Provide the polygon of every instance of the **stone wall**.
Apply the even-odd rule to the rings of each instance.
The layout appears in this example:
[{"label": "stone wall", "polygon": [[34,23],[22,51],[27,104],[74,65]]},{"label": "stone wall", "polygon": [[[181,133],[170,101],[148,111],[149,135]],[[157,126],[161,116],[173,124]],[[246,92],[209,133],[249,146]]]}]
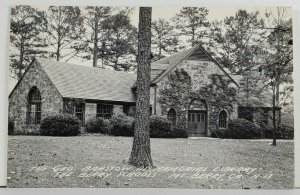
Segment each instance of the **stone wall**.
[{"label": "stone wall", "polygon": [[41,67],[37,62],[34,62],[28,70],[24,76],[22,80],[17,86],[11,94],[9,101],[9,116],[14,122],[14,128],[15,132],[24,133],[24,134],[29,133],[33,134],[38,133],[39,129],[39,125],[29,125],[31,126],[26,125],[26,116],[28,101],[27,103],[28,97],[28,93],[33,86],[37,87],[41,94],[41,119],[45,118],[45,117],[53,114],[62,113],[63,109],[63,100],[60,94]]}]

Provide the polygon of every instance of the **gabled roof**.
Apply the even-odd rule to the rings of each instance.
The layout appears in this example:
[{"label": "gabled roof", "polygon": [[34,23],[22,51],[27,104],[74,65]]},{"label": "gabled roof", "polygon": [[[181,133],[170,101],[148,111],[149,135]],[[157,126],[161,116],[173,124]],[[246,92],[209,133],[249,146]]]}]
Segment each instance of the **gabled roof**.
[{"label": "gabled roof", "polygon": [[151,70],[166,70],[167,69],[169,65],[167,64],[152,63],[151,64]]},{"label": "gabled roof", "polygon": [[238,86],[238,84],[223,68],[201,45],[196,45],[196,46],[174,54],[170,56],[163,58],[153,63],[154,64],[167,64],[168,66],[162,74],[152,81],[152,84],[155,84],[161,80],[164,76],[172,70],[182,61],[186,59],[191,55],[198,50],[201,50],[206,57],[208,58],[218,66],[224,73],[226,75]]},{"label": "gabled roof", "polygon": [[113,101],[124,102],[135,102],[131,87],[136,80],[136,74],[132,74],[124,72],[104,69],[95,67],[90,67],[72,64],[63,62],[59,62],[54,60],[37,58],[36,60],[42,68],[63,97],[70,98],[79,98],[93,100]]}]

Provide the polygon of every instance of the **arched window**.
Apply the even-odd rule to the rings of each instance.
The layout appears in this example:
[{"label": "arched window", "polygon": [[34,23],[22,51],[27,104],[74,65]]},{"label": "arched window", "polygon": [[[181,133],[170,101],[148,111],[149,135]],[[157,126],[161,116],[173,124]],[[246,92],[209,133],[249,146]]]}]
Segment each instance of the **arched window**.
[{"label": "arched window", "polygon": [[39,89],[35,87],[34,87],[29,91],[28,98],[27,115],[27,125],[36,125],[41,123],[41,95]]},{"label": "arched window", "polygon": [[227,128],[227,114],[225,110],[222,110],[219,114],[219,128]]},{"label": "arched window", "polygon": [[176,113],[174,109],[172,107],[168,112],[167,116],[168,120],[172,123],[173,126],[176,125]]}]

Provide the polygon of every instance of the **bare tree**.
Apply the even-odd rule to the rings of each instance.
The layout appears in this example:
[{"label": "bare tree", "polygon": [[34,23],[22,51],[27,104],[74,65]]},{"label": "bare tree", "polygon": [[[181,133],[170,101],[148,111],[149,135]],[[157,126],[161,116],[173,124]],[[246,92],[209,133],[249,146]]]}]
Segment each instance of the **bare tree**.
[{"label": "bare tree", "polygon": [[153,166],[151,155],[150,140],[150,129],[149,125],[150,109],[150,75],[151,67],[150,69],[151,43],[151,17],[152,7],[141,7],[139,13],[139,21],[138,44],[138,56],[137,60],[138,64],[137,73],[137,84],[136,82],[137,89],[136,112],[135,118],[136,120],[135,125],[133,145],[131,155],[129,160],[129,164],[139,167],[146,167]]}]

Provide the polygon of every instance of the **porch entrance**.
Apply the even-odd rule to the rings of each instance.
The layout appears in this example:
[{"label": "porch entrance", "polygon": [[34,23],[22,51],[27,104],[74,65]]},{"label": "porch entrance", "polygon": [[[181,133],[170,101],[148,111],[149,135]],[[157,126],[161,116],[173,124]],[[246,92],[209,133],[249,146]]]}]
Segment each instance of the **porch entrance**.
[{"label": "porch entrance", "polygon": [[207,105],[205,101],[203,100],[194,100],[190,103],[188,111],[188,134],[191,136],[205,136],[207,131],[206,132],[207,126]]},{"label": "porch entrance", "polygon": [[205,134],[206,130],[206,111],[189,110],[188,117],[188,125],[189,133],[194,134]]}]

